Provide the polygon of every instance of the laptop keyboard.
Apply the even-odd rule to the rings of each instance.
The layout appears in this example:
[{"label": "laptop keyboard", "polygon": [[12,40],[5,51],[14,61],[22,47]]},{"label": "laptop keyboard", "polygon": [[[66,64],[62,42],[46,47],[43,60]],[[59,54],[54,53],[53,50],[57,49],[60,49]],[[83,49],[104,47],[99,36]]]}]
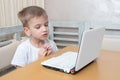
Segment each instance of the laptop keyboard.
[{"label": "laptop keyboard", "polygon": [[72,69],[74,66],[75,68],[75,65],[77,57],[77,53],[75,52],[65,52],[67,53],[63,53],[63,54],[56,57],[54,57],[43,62],[40,64],[47,66],[61,69],[65,71],[65,72],[69,72],[71,68]]}]

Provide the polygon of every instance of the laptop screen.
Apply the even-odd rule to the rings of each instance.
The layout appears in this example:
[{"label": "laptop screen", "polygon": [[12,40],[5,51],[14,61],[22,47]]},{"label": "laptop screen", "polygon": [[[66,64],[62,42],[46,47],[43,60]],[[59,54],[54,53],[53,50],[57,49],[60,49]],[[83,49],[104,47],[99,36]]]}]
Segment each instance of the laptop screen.
[{"label": "laptop screen", "polygon": [[79,46],[78,58],[77,56],[75,71],[77,71],[83,67],[84,66],[88,64],[92,61],[96,59],[99,55],[99,53],[101,46],[105,30],[105,28],[98,28],[94,29],[91,29],[83,32],[81,43],[80,48]]}]

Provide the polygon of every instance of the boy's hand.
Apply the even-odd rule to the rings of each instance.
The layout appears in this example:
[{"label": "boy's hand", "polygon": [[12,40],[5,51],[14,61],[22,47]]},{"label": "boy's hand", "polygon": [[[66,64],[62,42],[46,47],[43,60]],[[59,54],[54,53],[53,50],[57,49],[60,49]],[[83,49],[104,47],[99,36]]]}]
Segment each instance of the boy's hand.
[{"label": "boy's hand", "polygon": [[39,57],[46,56],[47,52],[47,50],[45,48],[41,47],[39,53]]},{"label": "boy's hand", "polygon": [[52,51],[52,47],[48,44],[45,44],[41,47],[40,48],[39,56],[41,57],[42,56],[48,56]]},{"label": "boy's hand", "polygon": [[45,56],[49,55],[52,51],[52,47],[48,44],[46,44],[43,46],[47,51],[47,52]]}]

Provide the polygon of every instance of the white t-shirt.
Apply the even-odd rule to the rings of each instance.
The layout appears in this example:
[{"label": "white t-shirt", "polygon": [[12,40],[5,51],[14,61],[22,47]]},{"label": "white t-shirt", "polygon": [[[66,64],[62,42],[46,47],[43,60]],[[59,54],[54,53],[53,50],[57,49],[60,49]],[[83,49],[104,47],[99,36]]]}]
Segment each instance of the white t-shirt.
[{"label": "white t-shirt", "polygon": [[[37,48],[33,46],[30,42],[30,39],[27,39],[27,40],[20,44],[17,49],[14,56],[12,61],[11,64],[15,66],[21,66],[22,67],[28,64],[37,60],[38,58],[38,53],[40,49],[41,48]],[[46,41],[45,39],[45,43],[49,44],[50,46],[51,44],[52,50],[53,48],[52,53],[58,50],[57,46],[56,45],[53,41],[47,39]]]}]

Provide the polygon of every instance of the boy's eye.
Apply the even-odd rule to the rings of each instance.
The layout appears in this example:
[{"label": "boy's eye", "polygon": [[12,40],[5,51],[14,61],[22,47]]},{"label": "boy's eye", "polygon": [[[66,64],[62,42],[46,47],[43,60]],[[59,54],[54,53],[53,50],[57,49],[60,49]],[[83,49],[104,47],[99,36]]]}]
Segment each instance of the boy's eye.
[{"label": "boy's eye", "polygon": [[34,28],[38,29],[42,26],[37,26]]},{"label": "boy's eye", "polygon": [[48,24],[45,24],[45,27],[48,27]]}]

